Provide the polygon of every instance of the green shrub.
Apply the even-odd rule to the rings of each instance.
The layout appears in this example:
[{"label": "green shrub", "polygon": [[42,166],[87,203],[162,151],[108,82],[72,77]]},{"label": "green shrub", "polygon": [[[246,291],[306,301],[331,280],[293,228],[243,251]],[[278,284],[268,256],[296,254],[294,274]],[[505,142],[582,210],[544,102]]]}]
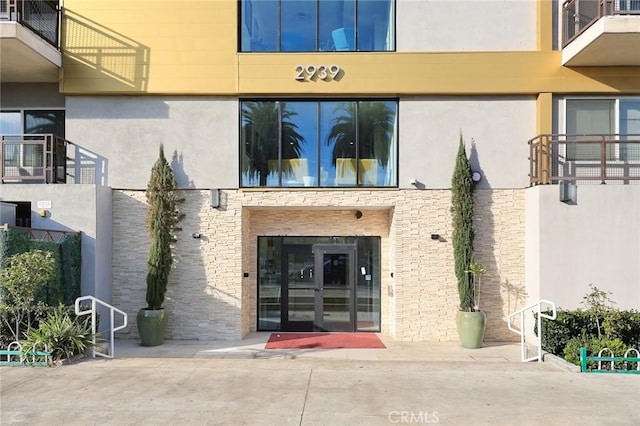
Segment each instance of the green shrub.
[{"label": "green shrub", "polygon": [[33,324],[34,318],[43,308],[43,303],[37,300],[37,295],[43,286],[55,276],[55,257],[48,251],[34,250],[11,256],[8,260],[6,267],[0,271],[0,317],[5,327],[11,334],[11,339],[20,340]]},{"label": "green shrub", "polygon": [[87,317],[78,317],[70,311],[70,307],[60,305],[47,314],[47,318],[39,322],[38,328],[32,328],[28,331],[26,340],[23,344],[23,352],[28,353],[34,351],[43,350],[45,346],[52,354],[52,361],[56,362],[62,359],[69,359],[77,355],[82,354],[92,346],[93,335],[92,335],[90,322]]},{"label": "green shrub", "polygon": [[[564,350],[564,359],[576,365],[580,365],[580,347],[586,347],[588,356],[597,356],[601,350],[607,348],[612,352],[604,351],[601,356],[605,357],[612,356],[623,357],[629,346],[619,339],[597,338],[585,338],[577,337],[569,340]],[[591,360],[588,364],[588,368],[597,368],[597,362]],[[622,362],[616,362],[616,369],[622,368]],[[608,368],[610,362],[602,363],[603,368]]]},{"label": "green shrub", "polygon": [[[586,312],[581,310],[568,311],[562,310],[557,310],[557,316],[556,320],[550,320],[543,318],[542,323],[542,348],[553,354],[561,356],[568,341],[575,337],[590,336],[597,336],[597,327],[592,321],[592,316]],[[548,310],[546,314],[552,314]]]},{"label": "green shrub", "polygon": [[612,311],[602,320],[602,325],[605,335],[610,338],[616,338],[637,349],[640,349],[640,312],[630,311]]},{"label": "green shrub", "polygon": [[56,306],[60,303],[68,305],[73,304],[76,298],[80,296],[81,243],[82,239],[81,234],[67,234],[58,242],[50,241],[30,240],[28,229],[10,228],[6,230],[0,230],[0,269],[5,268],[11,257],[22,253],[37,250],[49,252],[55,257],[55,274],[36,295],[36,300],[51,306]]}]

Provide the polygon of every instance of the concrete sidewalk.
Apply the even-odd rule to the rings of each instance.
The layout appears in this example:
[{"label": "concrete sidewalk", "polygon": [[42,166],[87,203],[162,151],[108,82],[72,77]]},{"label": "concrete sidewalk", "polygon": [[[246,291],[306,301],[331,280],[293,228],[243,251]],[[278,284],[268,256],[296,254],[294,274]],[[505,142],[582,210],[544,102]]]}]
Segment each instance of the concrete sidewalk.
[{"label": "concrete sidewalk", "polygon": [[520,346],[516,343],[490,343],[478,350],[463,349],[458,342],[399,342],[383,334],[377,335],[387,348],[385,349],[264,349],[265,345],[271,333],[255,332],[238,341],[225,342],[219,341],[192,341],[168,340],[162,345],[154,347],[141,347],[138,340],[116,340],[115,354],[116,358],[148,358],[153,357],[168,358],[214,358],[233,359],[278,358],[294,359],[299,358],[346,360],[407,361],[453,361],[518,362],[520,358]]},{"label": "concrete sidewalk", "polygon": [[162,423],[176,425],[391,425],[395,424],[500,425],[571,424],[592,425],[627,425],[640,423],[637,399],[640,388],[640,378],[626,375],[584,374],[570,373],[546,363],[520,363],[517,344],[497,345],[466,351],[454,344],[393,342],[383,337],[388,349],[333,350],[277,353],[263,350],[265,336],[254,335],[232,345],[216,342],[168,342],[156,348],[142,348],[136,342],[120,341],[116,349],[116,359],[90,359],[56,368],[0,367],[0,424],[69,425],[107,424],[118,425],[154,425]]}]

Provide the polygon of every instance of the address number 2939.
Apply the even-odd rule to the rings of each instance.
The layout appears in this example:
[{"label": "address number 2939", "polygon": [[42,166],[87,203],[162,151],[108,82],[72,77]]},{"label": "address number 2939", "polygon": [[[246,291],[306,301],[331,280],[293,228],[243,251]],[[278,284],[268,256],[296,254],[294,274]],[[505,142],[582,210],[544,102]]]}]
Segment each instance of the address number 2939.
[{"label": "address number 2939", "polygon": [[317,65],[319,66],[311,65],[296,65],[295,70],[296,74],[295,79],[299,81],[302,81],[319,79],[327,81],[328,80],[332,80],[336,78],[341,70],[340,66],[333,64],[335,65]]}]

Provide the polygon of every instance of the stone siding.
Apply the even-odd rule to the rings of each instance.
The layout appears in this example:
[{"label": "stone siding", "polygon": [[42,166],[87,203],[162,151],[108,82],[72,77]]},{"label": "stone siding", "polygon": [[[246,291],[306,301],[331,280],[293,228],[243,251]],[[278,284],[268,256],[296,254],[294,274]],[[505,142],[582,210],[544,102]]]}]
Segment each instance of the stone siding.
[{"label": "stone siding", "polygon": [[[453,268],[451,240],[450,190],[362,190],[346,191],[324,190],[259,191],[225,190],[220,193],[221,205],[216,209],[209,205],[210,191],[184,190],[182,211],[186,214],[175,250],[176,259],[165,303],[171,317],[167,338],[179,339],[224,340],[238,339],[256,329],[257,261],[257,237],[261,235],[319,236],[324,235],[361,235],[381,237],[382,259],[382,331],[402,341],[457,341],[455,322],[458,299]],[[476,259],[486,265],[488,270],[482,287],[481,306],[488,314],[487,341],[514,340],[516,336],[506,329],[506,314],[516,309],[522,299],[524,284],[524,194],[522,190],[476,191]],[[125,334],[137,338],[135,315],[144,306],[146,259],[149,242],[144,225],[146,206],[143,191],[117,191],[113,192],[114,223],[113,228],[113,302],[130,314],[131,322]],[[357,209],[364,213],[359,221],[354,215]],[[440,234],[440,240],[433,240],[430,234]],[[200,234],[200,238],[191,238],[194,233]]]}]

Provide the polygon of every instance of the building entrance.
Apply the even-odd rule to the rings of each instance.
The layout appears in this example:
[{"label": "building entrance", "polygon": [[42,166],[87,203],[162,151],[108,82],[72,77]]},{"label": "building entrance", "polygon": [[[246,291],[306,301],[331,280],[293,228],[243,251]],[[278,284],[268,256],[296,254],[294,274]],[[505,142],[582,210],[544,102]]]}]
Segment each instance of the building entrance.
[{"label": "building entrance", "polygon": [[283,294],[282,315],[282,329],[292,331],[355,331],[355,245],[292,245],[283,247],[282,274],[282,290]]},{"label": "building entrance", "polygon": [[259,237],[259,253],[260,271],[258,280],[258,330],[303,331],[380,331],[380,256],[379,237]]}]

